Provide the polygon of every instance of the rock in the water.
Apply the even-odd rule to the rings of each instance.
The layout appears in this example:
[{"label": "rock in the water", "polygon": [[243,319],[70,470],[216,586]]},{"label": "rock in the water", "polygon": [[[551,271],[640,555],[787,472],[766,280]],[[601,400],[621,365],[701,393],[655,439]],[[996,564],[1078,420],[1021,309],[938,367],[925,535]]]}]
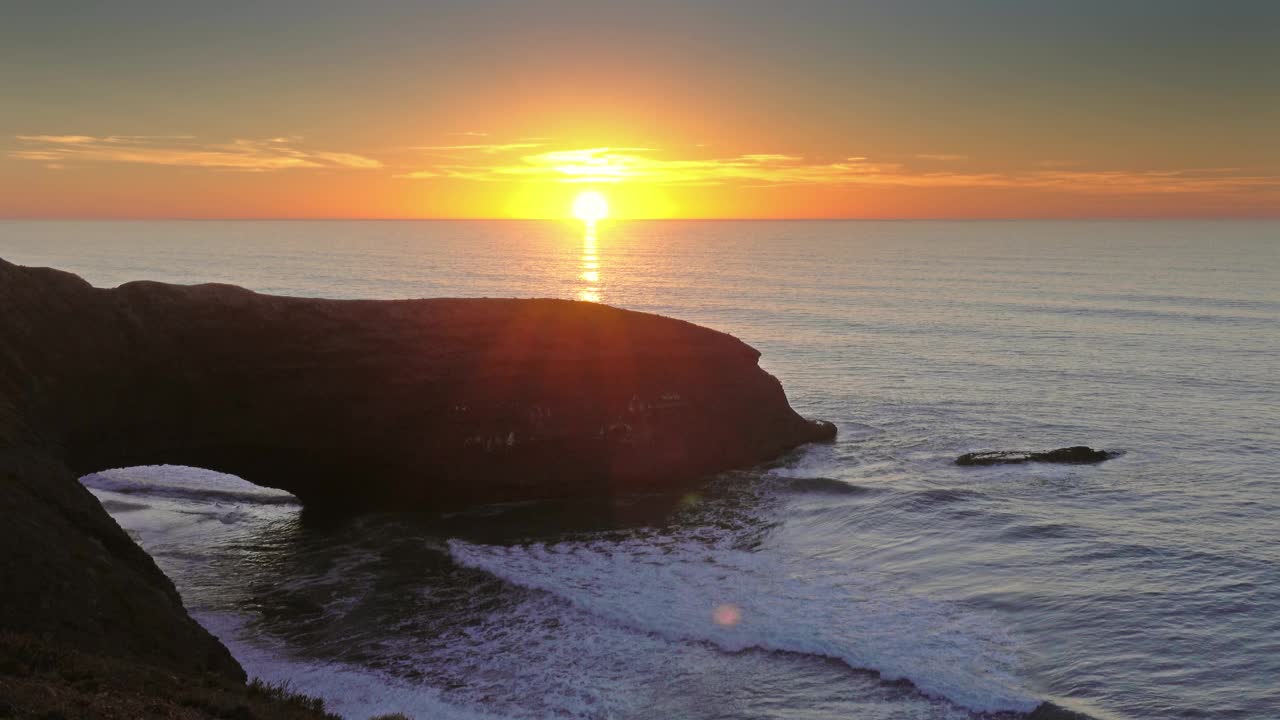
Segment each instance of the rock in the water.
[{"label": "rock in the water", "polygon": [[1032,462],[1071,464],[1083,464],[1098,463],[1116,456],[1115,452],[1094,449],[1086,446],[1075,446],[1042,452],[1024,451],[992,451],[968,453],[956,458],[955,464],[965,466],[982,466],[1002,464],[1016,464]]},{"label": "rock in the water", "polygon": [[832,422],[821,420],[815,420],[811,421],[814,426],[814,433],[813,442],[828,442],[834,440],[837,435],[837,428]]},{"label": "rock in the water", "polygon": [[1030,713],[1026,716],[1025,720],[1094,720],[1089,716],[1063,708],[1051,702],[1043,702]]}]

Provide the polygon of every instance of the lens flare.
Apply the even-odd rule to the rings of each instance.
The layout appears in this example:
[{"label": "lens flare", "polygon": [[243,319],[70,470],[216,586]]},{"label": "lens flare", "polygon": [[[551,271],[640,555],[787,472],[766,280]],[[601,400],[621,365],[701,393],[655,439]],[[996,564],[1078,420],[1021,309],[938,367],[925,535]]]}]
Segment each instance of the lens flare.
[{"label": "lens flare", "polygon": [[724,603],[715,607],[713,611],[713,618],[715,623],[723,627],[731,627],[737,625],[741,620],[742,614],[740,608],[735,605],[728,603]]}]

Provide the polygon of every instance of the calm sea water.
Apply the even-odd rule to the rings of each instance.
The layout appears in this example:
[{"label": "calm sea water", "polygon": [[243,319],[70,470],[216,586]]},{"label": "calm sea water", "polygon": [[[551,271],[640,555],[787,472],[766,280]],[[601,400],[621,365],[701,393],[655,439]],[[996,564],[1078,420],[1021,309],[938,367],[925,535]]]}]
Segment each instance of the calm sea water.
[{"label": "calm sea water", "polygon": [[[609,506],[514,505],[449,516],[375,514],[336,527],[305,524],[293,498],[208,472],[177,468],[114,470],[84,480],[172,577],[197,617],[227,642],[250,672],[321,696],[352,718],[398,710],[424,717],[573,718],[968,718],[1025,711],[1047,698],[1103,718],[1280,718],[1280,222],[669,222],[604,224],[592,238],[572,224],[499,222],[0,222],[0,258],[68,269],[103,287],[135,279],[235,283],[268,293],[332,297],[545,296],[577,298],[683,318],[733,333],[759,349],[800,412],[839,424],[838,443],[799,451],[766,468],[722,476],[684,499],[642,498]],[[1051,448],[1077,443],[1126,452],[1097,467],[956,468],[953,457],[977,449]]]}]

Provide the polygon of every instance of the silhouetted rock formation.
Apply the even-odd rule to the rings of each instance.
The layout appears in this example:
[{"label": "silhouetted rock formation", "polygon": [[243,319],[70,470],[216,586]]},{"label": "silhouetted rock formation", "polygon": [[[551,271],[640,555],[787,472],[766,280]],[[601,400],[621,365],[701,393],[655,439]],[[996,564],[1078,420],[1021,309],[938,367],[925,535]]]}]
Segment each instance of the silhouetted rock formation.
[{"label": "silhouetted rock formation", "polygon": [[112,467],[163,463],[191,465],[233,473],[255,483],[285,489],[309,505],[431,507],[489,501],[624,492],[680,483],[712,472],[758,463],[802,443],[834,437],[834,426],[804,420],[789,407],[780,383],[757,366],[758,352],[733,337],[685,322],[588,303],[553,300],[449,299],[401,301],[345,301],[272,297],[225,285],[176,286],[145,281],[100,290],[65,272],[0,265],[0,318],[6,337],[0,360],[0,394],[36,439],[80,474]]},{"label": "silhouetted rock formation", "polygon": [[1090,448],[1086,446],[1074,446],[1042,452],[1022,451],[994,451],[967,453],[957,458],[954,464],[966,466],[984,466],[1002,464],[1018,464],[1030,462],[1056,463],[1065,464],[1086,464],[1097,463],[1115,457],[1118,453]]},{"label": "silhouetted rock formation", "polygon": [[272,297],[225,285],[179,286],[140,281],[102,290],[69,273],[0,262],[0,533],[0,631],[105,657],[240,681],[244,673],[222,645],[187,615],[171,583],[79,483],[76,476],[104,468],[148,464],[186,464],[234,473],[252,482],[288,490],[307,504],[352,510],[370,507],[437,507],[526,498],[609,494],[674,485],[720,470],[758,463],[805,442],[834,437],[834,425],[804,420],[790,408],[779,382],[757,366],[758,352],[730,336],[677,320],[584,303],[550,300],[341,301]]},{"label": "silhouetted rock formation", "polygon": [[[352,509],[375,506],[429,507],[521,498],[594,495],[671,486],[723,469],[754,464],[804,442],[830,440],[837,432],[831,423],[804,420],[790,409],[779,382],[757,366],[758,352],[732,337],[684,322],[596,305],[550,300],[337,301],[272,297],[221,284],[186,287],[139,281],[106,291],[57,270],[17,267],[0,259],[0,519],[0,702],[0,715],[51,712],[68,717],[135,717],[139,712],[215,717],[330,717],[306,699],[243,685],[244,672],[219,641],[189,618],[172,584],[77,480],[77,475],[111,467],[164,463],[187,464],[230,472],[257,483],[289,490],[309,504]],[[1029,718],[1084,718],[1045,702]],[[1082,447],[1004,462],[1076,456]]]},{"label": "silhouetted rock formation", "polygon": [[92,654],[140,661],[175,671],[210,672],[243,682],[244,674],[227,649],[187,615],[173,584],[102,508],[96,498],[60,463],[34,452],[3,447],[0,451],[0,600],[0,631],[34,636],[45,642],[61,643]]}]

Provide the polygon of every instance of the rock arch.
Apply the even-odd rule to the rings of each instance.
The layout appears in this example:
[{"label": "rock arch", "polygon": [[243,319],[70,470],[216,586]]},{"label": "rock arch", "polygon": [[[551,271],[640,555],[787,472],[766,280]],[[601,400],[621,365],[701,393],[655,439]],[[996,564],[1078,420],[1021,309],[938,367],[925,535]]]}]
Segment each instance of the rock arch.
[{"label": "rock arch", "polygon": [[349,301],[272,297],[225,285],[176,286],[144,281],[100,290],[65,272],[0,265],[0,318],[5,348],[0,358],[0,399],[30,438],[81,474],[110,467],[167,463],[207,467],[295,493],[304,503],[349,508],[369,506],[428,507],[484,501],[618,492],[677,483],[720,470],[761,462],[801,443],[831,437],[834,427],[802,419],[789,406],[779,382],[757,366],[758,352],[728,335],[676,320],[588,303],[554,300],[461,299]]},{"label": "rock arch", "polygon": [[226,285],[176,286],[144,281],[102,290],[69,273],[0,262],[0,626],[0,637],[24,637],[133,662],[243,681],[244,672],[221,644],[188,616],[173,585],[76,478],[106,468],[169,463],[209,468],[289,491],[311,506],[353,510],[370,507],[439,507],[483,501],[612,493],[679,483],[714,471],[759,462],[800,443],[834,436],[831,424],[806,421],[790,409],[779,382],[758,367],[756,350],[727,335],[675,320],[590,304],[551,300],[486,300],[343,301],[273,297]]}]

